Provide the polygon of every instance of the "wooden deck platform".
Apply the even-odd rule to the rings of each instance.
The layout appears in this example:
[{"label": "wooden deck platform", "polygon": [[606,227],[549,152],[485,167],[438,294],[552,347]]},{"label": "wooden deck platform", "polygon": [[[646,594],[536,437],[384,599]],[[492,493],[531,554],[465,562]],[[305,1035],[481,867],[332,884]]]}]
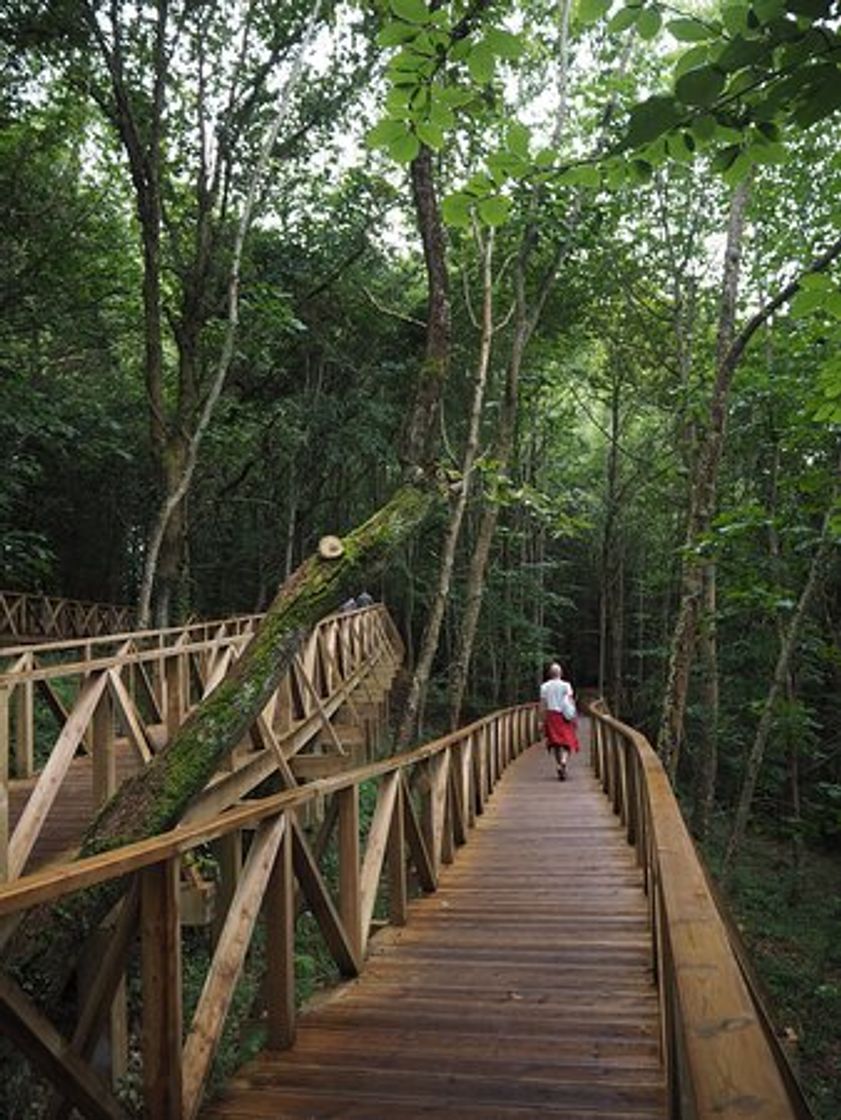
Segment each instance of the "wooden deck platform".
[{"label": "wooden deck platform", "polygon": [[284,1118],[396,1120],[433,1116],[473,1120],[524,1120],[528,1117],[598,1120],[660,1120],[666,1115],[666,1094],[660,1061],[658,999],[652,982],[647,905],[634,855],[582,755],[574,760],[568,782],[558,783],[546,751],[533,747],[511,766],[454,866],[445,870],[438,892],[411,903],[409,925],[374,937],[364,974],[300,1017],[296,1046],[290,1051],[263,1055],[240,1071],[220,1099],[205,1108],[202,1120],[280,1120]]}]

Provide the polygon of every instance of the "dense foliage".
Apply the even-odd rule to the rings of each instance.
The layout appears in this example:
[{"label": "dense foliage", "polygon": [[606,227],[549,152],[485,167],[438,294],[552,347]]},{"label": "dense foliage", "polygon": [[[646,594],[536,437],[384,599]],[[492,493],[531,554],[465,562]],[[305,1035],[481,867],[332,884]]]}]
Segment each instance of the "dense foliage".
[{"label": "dense foliage", "polygon": [[[479,628],[467,644],[467,712],[531,695],[545,658],[561,656],[577,685],[600,689],[617,712],[660,739],[664,689],[682,693],[667,756],[693,824],[744,890],[740,832],[728,832],[737,806],[809,896],[810,861],[841,859],[841,614],[839,481],[841,156],[831,134],[841,101],[838,0],[769,0],[672,7],[611,0],[429,3],[325,4],[301,81],[287,85],[308,13],[304,4],[111,4],[13,0],[4,7],[0,150],[0,584],[89,599],[136,600],[157,510],[177,475],[222,348],[234,232],[276,98],[291,99],[242,260],[236,346],[176,529],[165,601],[171,615],[259,609],[323,534],[349,531],[393,493],[405,468],[400,452],[424,350],[428,288],[408,167],[430,151],[447,234],[451,340],[440,421],[440,468],[452,495],[369,589],[387,600],[415,655],[438,589],[441,549],[461,488],[468,488],[426,700],[427,725],[446,721],[451,663],[464,655],[464,617],[480,593]],[[465,458],[478,354],[491,347],[475,458]],[[831,955],[800,1006],[814,1008],[838,977]],[[824,1046],[816,1078],[841,1080]],[[493,229],[492,284],[481,272]],[[815,1090],[828,1118],[839,1102]]]}]

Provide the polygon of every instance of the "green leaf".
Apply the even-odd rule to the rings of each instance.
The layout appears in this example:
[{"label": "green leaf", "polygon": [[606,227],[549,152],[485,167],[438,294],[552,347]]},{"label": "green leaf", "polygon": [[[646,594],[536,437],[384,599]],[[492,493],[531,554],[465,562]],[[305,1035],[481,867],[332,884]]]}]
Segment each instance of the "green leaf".
[{"label": "green leaf", "polygon": [[[795,121],[803,128],[807,128],[830,115],[841,107],[841,73],[836,69],[832,78],[811,87],[794,115]],[[815,69],[828,70],[828,66]]]},{"label": "green leaf", "polygon": [[835,285],[832,279],[824,273],[812,272],[806,274],[800,279],[799,284],[800,290],[811,291],[817,291],[828,293],[836,290]]},{"label": "green leaf", "polygon": [[717,173],[722,173],[729,169],[741,153],[741,147],[737,144],[733,144],[717,152],[712,161],[712,170]]},{"label": "green leaf", "polygon": [[386,96],[385,104],[388,112],[395,115],[399,115],[404,113],[408,110],[411,97],[415,87],[406,87],[395,87],[389,90]]},{"label": "green leaf", "polygon": [[510,60],[519,58],[524,50],[524,44],[520,37],[510,32],[500,28],[491,28],[486,31],[483,41],[494,54],[502,58]]},{"label": "green leaf", "polygon": [[390,0],[390,7],[396,16],[410,23],[417,24],[425,24],[430,20],[431,14],[428,10],[424,0]]},{"label": "green leaf", "polygon": [[708,106],[714,103],[724,87],[726,79],[724,72],[713,65],[709,65],[688,71],[677,80],[675,90],[678,98],[686,104],[691,105]]},{"label": "green leaf", "polygon": [[727,4],[722,9],[721,14],[725,29],[732,36],[748,31],[748,6],[741,4]]},{"label": "green leaf", "polygon": [[801,287],[792,300],[790,307],[791,317],[798,318],[808,315],[817,310],[823,310],[828,294],[822,291],[806,290]]},{"label": "green leaf", "polygon": [[612,33],[619,33],[631,27],[637,23],[641,13],[638,6],[621,8],[611,19],[608,24],[608,31]]},{"label": "green leaf", "polygon": [[387,118],[377,123],[367,134],[365,138],[366,145],[371,148],[385,148],[403,135],[409,133],[404,121]]},{"label": "green leaf", "polygon": [[602,18],[607,12],[611,5],[611,0],[579,0],[577,11],[578,18],[582,24],[587,25],[593,24]]},{"label": "green leaf", "polygon": [[609,190],[617,190],[623,186],[626,182],[628,173],[625,163],[620,159],[608,161],[605,171],[606,184]]},{"label": "green leaf", "polygon": [[753,10],[760,23],[766,24],[781,15],[784,9],[784,0],[754,0],[753,5]]},{"label": "green leaf", "polygon": [[458,227],[469,227],[473,200],[461,193],[457,192],[445,197],[442,202],[442,215],[444,222],[448,225]]},{"label": "green leaf", "polygon": [[439,151],[443,145],[444,139],[441,129],[432,123],[428,121],[426,122],[418,122],[416,126],[416,133],[421,142],[430,148],[435,151]]},{"label": "green leaf", "polygon": [[672,128],[680,122],[684,115],[682,110],[673,97],[657,95],[634,107],[630,115],[626,139],[627,144],[633,147],[638,147],[655,139]]},{"label": "green leaf", "polygon": [[404,43],[413,38],[417,33],[417,28],[400,21],[391,21],[383,26],[376,38],[377,43],[381,46],[385,47],[398,45]]},{"label": "green leaf", "polygon": [[506,139],[507,147],[514,153],[524,159],[528,159],[529,155],[530,137],[530,132],[529,128],[518,122],[516,122],[508,128]]},{"label": "green leaf", "polygon": [[787,162],[788,156],[786,149],[782,144],[766,142],[750,144],[747,150],[750,157],[756,164],[780,165]]},{"label": "green leaf", "polygon": [[690,163],[693,158],[693,151],[690,147],[684,134],[678,131],[674,131],[667,138],[667,149],[670,156],[674,159],[681,163]]},{"label": "green leaf", "polygon": [[724,71],[733,72],[747,66],[753,65],[763,60],[769,53],[771,48],[763,41],[746,39],[739,34],[719,53],[716,62]]},{"label": "green leaf", "polygon": [[729,186],[734,187],[739,183],[743,181],[750,171],[752,164],[751,160],[746,152],[741,152],[726,170],[723,172],[722,177]]},{"label": "green leaf", "polygon": [[690,127],[692,132],[698,141],[705,144],[712,140],[716,132],[717,126],[716,118],[712,114],[704,113],[693,120]]},{"label": "green leaf", "polygon": [[598,168],[587,165],[581,165],[565,169],[563,176],[563,181],[570,185],[577,185],[591,189],[595,189],[599,187],[601,183],[601,176]]},{"label": "green leaf", "polygon": [[496,195],[484,199],[478,203],[478,212],[482,221],[489,226],[500,226],[507,220],[511,209],[511,200],[502,196]]},{"label": "green leaf", "polygon": [[483,173],[476,173],[470,177],[463,189],[463,193],[476,197],[480,197],[492,193],[494,185],[490,177]]},{"label": "green leaf", "polygon": [[473,80],[479,84],[485,84],[491,81],[493,77],[495,63],[493,53],[481,42],[473,47],[468,56],[467,61],[468,70]]},{"label": "green leaf", "polygon": [[634,159],[628,164],[631,180],[637,183],[646,183],[650,181],[653,175],[653,169],[650,163],[641,159]]},{"label": "green leaf", "polygon": [[716,38],[716,31],[711,27],[693,18],[681,18],[670,21],[667,25],[667,29],[678,41],[695,42],[708,40]]},{"label": "green leaf", "polygon": [[402,136],[398,137],[389,144],[388,151],[392,159],[399,163],[410,163],[418,154],[420,150],[420,143],[417,136],[413,133],[407,132]]},{"label": "green leaf", "polygon": [[647,7],[639,15],[637,21],[637,32],[642,40],[651,40],[657,35],[662,25],[662,16],[660,10],[655,7]]},{"label": "green leaf", "polygon": [[539,150],[534,157],[534,161],[537,167],[544,168],[552,166],[555,162],[557,158],[557,153],[554,148],[546,147]]},{"label": "green leaf", "polygon": [[473,91],[455,86],[449,86],[436,91],[436,99],[453,108],[459,108],[464,106],[473,100],[475,95]]},{"label": "green leaf", "polygon": [[710,60],[710,48],[709,44],[703,44],[686,50],[680,57],[674,67],[674,76],[675,80],[683,74],[691,70],[707,64]]},{"label": "green leaf", "polygon": [[453,128],[456,122],[455,116],[451,109],[434,93],[433,93],[429,109],[429,119],[431,123],[440,129],[445,130]]},{"label": "green leaf", "polygon": [[816,20],[826,18],[829,16],[831,5],[830,0],[785,0],[785,6],[787,10],[797,15],[802,15]]}]

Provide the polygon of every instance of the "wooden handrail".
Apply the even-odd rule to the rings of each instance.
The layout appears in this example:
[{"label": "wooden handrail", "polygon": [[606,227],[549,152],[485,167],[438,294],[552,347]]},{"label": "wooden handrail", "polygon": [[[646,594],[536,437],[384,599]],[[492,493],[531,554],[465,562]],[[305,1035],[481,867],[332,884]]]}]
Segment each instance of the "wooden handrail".
[{"label": "wooden handrail", "polygon": [[[289,1047],[295,1038],[294,957],[295,890],[299,888],[342,975],[352,978],[363,968],[379,883],[387,878],[390,922],[406,924],[409,866],[423,891],[435,891],[442,865],[452,861],[507,765],[537,738],[537,706],[529,704],[496,712],[450,734],[405,753],[229,810],[209,819],[118,850],[26,876],[0,889],[0,916],[11,916],[44,903],[56,903],[77,890],[115,880],[138,885],[125,899],[125,920],[117,918],[113,943],[87,1003],[80,1008],[80,1023],[99,1025],[127,960],[128,928],[140,928],[143,1037],[144,1109],[157,1120],[193,1120],[200,1108],[204,1086],[260,911],[266,924],[268,1046]],[[204,988],[182,1046],[178,871],[183,853],[198,845],[248,829],[252,836],[248,856],[222,928]],[[62,1097],[89,1117],[126,1120],[120,1105],[86,1060],[96,1040],[94,1027],[76,1030],[72,1042],[65,1042],[9,976],[0,976],[0,1023],[49,1079]],[[337,799],[339,891],[335,902],[297,818],[302,806],[329,795]],[[377,804],[363,844],[359,816],[359,786],[378,782]],[[422,780],[410,781],[418,770]]]},{"label": "wooden handrail", "polygon": [[730,934],[659,758],[641,733],[617,720],[597,701],[588,707],[594,726],[591,744],[593,766],[637,854],[649,899],[652,927],[654,971],[660,994],[663,1057],[669,1084],[670,1120],[777,1120],[811,1120],[812,1116],[760,999],[746,979]]},{"label": "wooden handrail", "polygon": [[24,592],[0,590],[0,634],[24,638],[48,637],[81,639],[108,633],[125,627],[133,622],[135,612],[128,606],[70,599],[64,597]]},{"label": "wooden handrail", "polygon": [[[257,615],[165,631],[143,632],[128,638],[105,656],[90,656],[81,661],[41,663],[35,651],[28,649],[0,679],[0,880],[17,878],[26,868],[62,784],[80,750],[92,756],[91,778],[97,805],[115,790],[118,734],[146,765],[159,745],[171,737],[197,703],[218,685],[251,637]],[[397,665],[402,657],[402,644],[385,606],[378,605],[325,617],[303,643],[300,662],[284,676],[253,730],[254,743],[244,745],[231,768],[210,785],[194,810],[210,817],[246,794],[287,759],[317,739],[324,727],[357,688],[370,691],[368,682]],[[57,731],[43,753],[45,760],[36,773],[35,731],[39,715],[50,711]],[[9,794],[12,777],[36,782],[12,831]]]}]

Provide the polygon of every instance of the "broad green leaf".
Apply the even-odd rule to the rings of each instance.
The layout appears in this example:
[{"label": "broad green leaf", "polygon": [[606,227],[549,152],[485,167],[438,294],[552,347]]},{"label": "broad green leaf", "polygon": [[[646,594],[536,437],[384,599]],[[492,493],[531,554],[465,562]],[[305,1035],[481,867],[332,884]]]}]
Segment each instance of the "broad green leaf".
[{"label": "broad green leaf", "polygon": [[420,150],[420,143],[417,136],[413,133],[407,131],[404,135],[397,138],[388,146],[388,152],[392,159],[399,163],[410,163],[418,154]]},{"label": "broad green leaf", "polygon": [[650,181],[653,175],[653,169],[650,163],[641,159],[633,159],[628,166],[631,180],[637,183],[646,183]]},{"label": "broad green leaf", "polygon": [[738,34],[718,55],[716,61],[719,66],[726,71],[733,72],[747,66],[753,65],[763,60],[769,53],[771,48],[763,41],[746,39]]},{"label": "broad green leaf", "polygon": [[642,40],[648,40],[653,39],[659,31],[662,25],[662,16],[660,10],[655,7],[649,7],[642,10],[637,19],[637,32]]},{"label": "broad green leaf", "polygon": [[473,200],[461,193],[457,192],[445,197],[442,202],[442,217],[447,225],[458,227],[468,227],[470,223],[470,217]]},{"label": "broad green leaf", "polygon": [[628,170],[624,162],[620,159],[608,161],[605,170],[606,186],[611,190],[616,190],[622,187],[627,181]]},{"label": "broad green leaf", "polygon": [[470,177],[463,189],[463,193],[476,197],[480,197],[492,193],[494,188],[494,184],[489,176],[483,173],[476,173]]},{"label": "broad green leaf", "polygon": [[829,16],[831,8],[831,4],[830,0],[785,0],[785,5],[786,9],[796,15],[800,15],[808,17],[812,19],[823,19]]},{"label": "broad green leaf", "polygon": [[435,91],[432,95],[429,110],[429,119],[432,124],[443,130],[447,130],[453,128],[456,122],[455,115],[447,104],[446,105]]},{"label": "broad green leaf", "polygon": [[457,108],[462,107],[472,101],[475,95],[473,91],[455,86],[449,86],[436,91],[436,99],[453,108]]},{"label": "broad green leaf", "polygon": [[546,147],[539,150],[534,157],[535,165],[541,168],[549,167],[553,165],[557,158],[557,153],[555,149]]},{"label": "broad green leaf", "polygon": [[[827,73],[827,78],[823,83],[814,85],[805,95],[801,104],[794,114],[795,121],[803,128],[807,128],[830,115],[841,107],[841,71],[835,70],[831,78]],[[814,69],[829,70],[829,66]]]},{"label": "broad green leaf", "polygon": [[817,291],[825,293],[829,293],[836,290],[835,285],[832,279],[824,273],[812,272],[805,275],[800,279],[799,284],[800,290],[809,291]]},{"label": "broad green leaf", "polygon": [[761,143],[755,143],[748,146],[748,154],[753,161],[759,164],[780,165],[786,163],[788,158],[788,153],[782,144],[765,141]]},{"label": "broad green leaf", "polygon": [[587,165],[581,165],[565,169],[563,176],[564,182],[573,185],[577,185],[591,189],[595,189],[599,187],[601,182],[601,176],[598,168]]},{"label": "broad green leaf", "polygon": [[688,71],[677,80],[675,90],[679,99],[689,105],[708,106],[713,104],[724,87],[726,79],[724,72],[714,66],[710,65]]},{"label": "broad green leaf", "polygon": [[722,173],[729,169],[741,153],[741,147],[737,144],[733,144],[717,152],[712,161],[712,170],[717,173]]},{"label": "broad green leaf", "polygon": [[480,42],[473,47],[468,55],[467,62],[469,72],[474,81],[480,84],[486,84],[492,80],[494,71],[494,56],[484,44]]},{"label": "broad green leaf", "polygon": [[689,49],[684,52],[677,61],[674,68],[674,76],[675,80],[683,74],[691,70],[707,64],[710,60],[710,48],[709,44],[704,44]]},{"label": "broad green leaf", "polygon": [[404,113],[408,110],[411,97],[415,87],[404,86],[402,87],[394,87],[387,92],[385,104],[387,111],[392,114],[397,115]]},{"label": "broad green leaf", "polygon": [[753,10],[760,23],[766,24],[781,15],[784,9],[784,0],[754,0],[753,5]]},{"label": "broad green leaf", "polygon": [[752,164],[751,160],[746,152],[741,152],[725,171],[723,172],[722,177],[729,186],[734,187],[745,179],[750,171]]},{"label": "broad green leaf", "polygon": [[672,158],[682,163],[690,163],[693,158],[693,151],[690,147],[684,134],[678,131],[669,134],[666,140],[668,153]]},{"label": "broad green leaf", "polygon": [[387,147],[401,136],[409,132],[404,121],[388,118],[377,123],[367,134],[365,140],[367,146],[373,148]]},{"label": "broad green leaf", "polygon": [[684,115],[682,110],[673,97],[657,95],[636,106],[631,112],[626,139],[628,145],[638,147],[655,139],[678,124]]},{"label": "broad green leaf", "polygon": [[578,19],[585,25],[589,25],[595,23],[605,15],[611,6],[611,0],[579,0],[577,11]]},{"label": "broad green leaf", "polygon": [[666,25],[669,32],[679,41],[694,42],[713,39],[717,36],[715,29],[695,19],[686,17],[672,20]]},{"label": "broad green leaf", "polygon": [[501,226],[508,218],[511,207],[511,200],[502,196],[496,195],[484,199],[478,203],[478,212],[482,221],[489,226]]},{"label": "broad green leaf", "polygon": [[517,121],[508,128],[506,139],[507,147],[514,153],[524,159],[529,158],[530,134],[530,129]]},{"label": "broad green leaf", "polygon": [[741,4],[727,4],[722,9],[721,14],[724,25],[728,33],[732,36],[748,31],[748,9],[747,5]]},{"label": "broad green leaf", "polygon": [[430,14],[424,0],[390,0],[390,6],[395,15],[409,23],[420,24],[427,23],[430,19]]},{"label": "broad green leaf", "polygon": [[790,307],[790,314],[796,318],[808,315],[815,311],[825,309],[825,305],[829,297],[829,293],[819,290],[808,290],[801,287],[792,300]]},{"label": "broad green leaf", "polygon": [[494,54],[502,58],[511,60],[519,58],[523,54],[524,44],[520,37],[510,32],[500,28],[491,28],[486,31],[483,41]]},{"label": "broad green leaf", "polygon": [[376,38],[377,43],[381,46],[385,47],[398,45],[412,39],[417,33],[417,28],[400,21],[391,21],[383,26]]},{"label": "broad green leaf", "polygon": [[691,131],[699,142],[703,143],[707,143],[712,140],[716,132],[717,126],[716,118],[712,114],[704,113],[694,119],[691,123]]},{"label": "broad green leaf", "polygon": [[416,132],[419,139],[430,148],[435,151],[439,151],[443,145],[444,139],[441,129],[432,123],[428,121],[416,123]]},{"label": "broad green leaf", "polygon": [[501,186],[508,178],[510,174],[510,158],[508,154],[503,152],[493,152],[487,158],[487,164],[489,168],[492,179],[497,186]]},{"label": "broad green leaf", "polygon": [[618,33],[626,30],[636,24],[641,14],[639,7],[626,7],[619,10],[610,20],[608,24],[608,31],[612,33]]}]

